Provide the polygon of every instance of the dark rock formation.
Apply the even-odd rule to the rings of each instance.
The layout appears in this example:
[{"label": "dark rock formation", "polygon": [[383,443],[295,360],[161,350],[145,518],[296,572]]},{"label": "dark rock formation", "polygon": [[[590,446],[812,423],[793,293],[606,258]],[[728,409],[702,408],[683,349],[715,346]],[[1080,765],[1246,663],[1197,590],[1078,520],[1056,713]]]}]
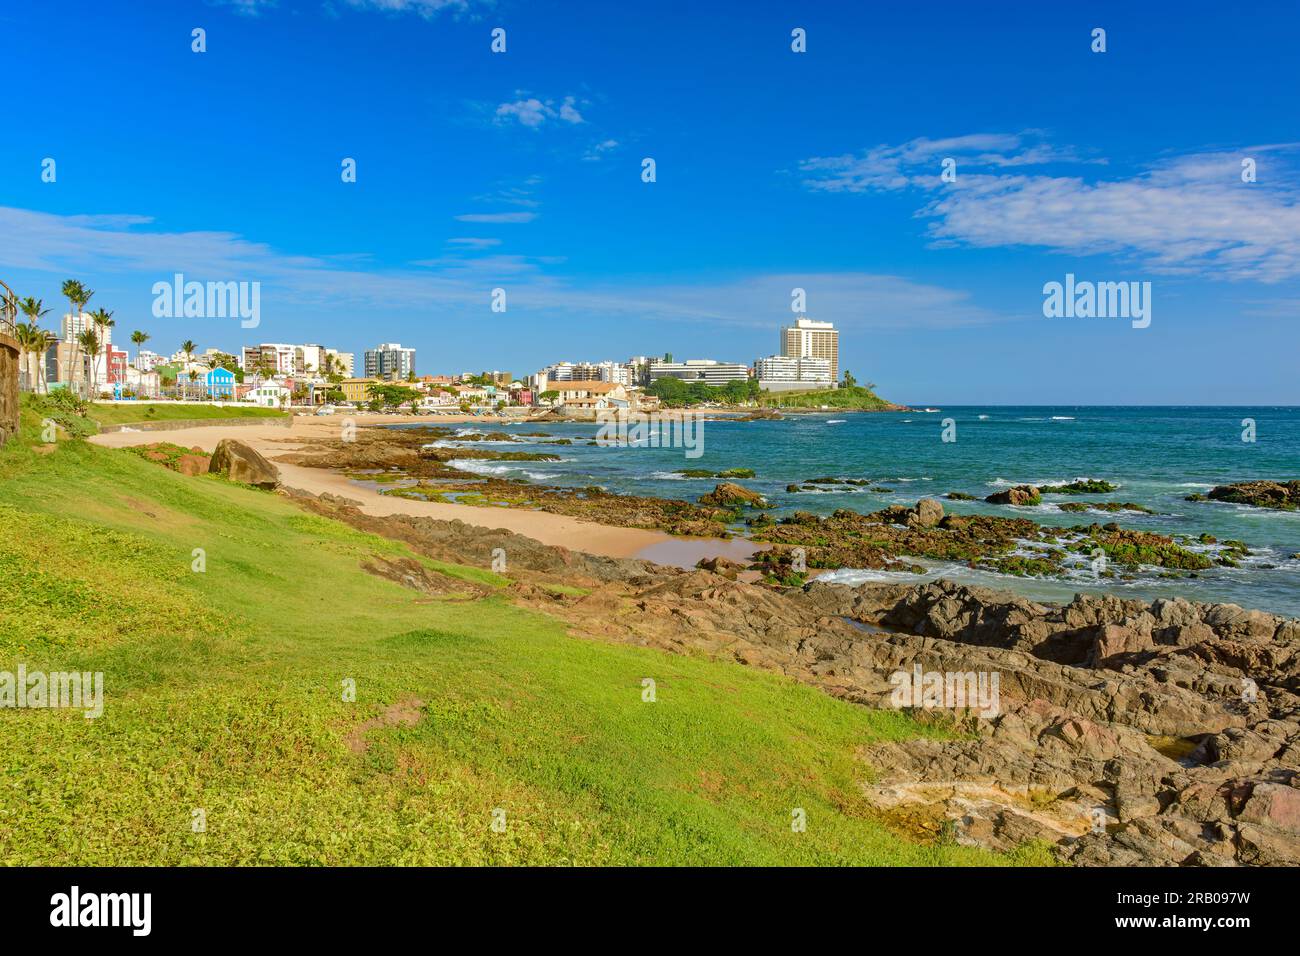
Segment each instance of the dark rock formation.
[{"label": "dark rock formation", "polygon": [[1208,499],[1253,505],[1259,507],[1283,510],[1300,510],[1300,480],[1293,480],[1285,482],[1262,480],[1229,484],[1213,488],[1208,494]]},{"label": "dark rock formation", "polygon": [[262,455],[244,443],[231,439],[224,439],[216,446],[209,463],[209,470],[214,473],[224,475],[232,481],[266,489],[273,489],[279,486],[280,480],[278,469]]}]

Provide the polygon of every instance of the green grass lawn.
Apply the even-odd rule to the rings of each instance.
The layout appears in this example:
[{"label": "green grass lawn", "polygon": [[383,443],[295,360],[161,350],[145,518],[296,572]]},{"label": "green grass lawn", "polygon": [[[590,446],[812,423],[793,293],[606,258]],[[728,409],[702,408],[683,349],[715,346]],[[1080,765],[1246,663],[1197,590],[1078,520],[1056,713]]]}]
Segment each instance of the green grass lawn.
[{"label": "green grass lawn", "polygon": [[282,419],[288,417],[285,413],[272,409],[252,406],[227,404],[223,408],[198,402],[167,404],[154,404],[146,402],[128,403],[113,405],[97,402],[90,409],[89,416],[101,426],[163,421],[254,418]]},{"label": "green grass lawn", "polygon": [[[910,843],[872,818],[859,793],[866,771],[854,752],[864,742],[930,732],[898,713],[868,711],[786,679],[733,664],[572,637],[550,617],[514,607],[503,596],[431,598],[359,570],[372,556],[415,556],[403,545],[303,512],[281,496],[236,486],[215,477],[186,478],[128,453],[65,440],[46,455],[30,445],[36,422],[29,413],[27,439],[0,450],[0,669],[103,671],[106,701],[99,720],[62,710],[0,710],[0,847],[8,864],[980,864],[1045,861],[1041,847],[1008,858],[961,847]],[[483,570],[424,561],[429,567],[498,589],[506,580]],[[382,724],[374,719],[403,701],[419,722]],[[807,811],[807,831],[791,832],[791,810]],[[642,702],[642,680],[656,681],[657,701]],[[206,813],[206,833],[192,832],[192,811]],[[356,702],[343,701],[342,681],[355,681]],[[194,549],[203,549],[207,571],[193,571]],[[497,808],[505,810],[505,832],[490,827]]]}]

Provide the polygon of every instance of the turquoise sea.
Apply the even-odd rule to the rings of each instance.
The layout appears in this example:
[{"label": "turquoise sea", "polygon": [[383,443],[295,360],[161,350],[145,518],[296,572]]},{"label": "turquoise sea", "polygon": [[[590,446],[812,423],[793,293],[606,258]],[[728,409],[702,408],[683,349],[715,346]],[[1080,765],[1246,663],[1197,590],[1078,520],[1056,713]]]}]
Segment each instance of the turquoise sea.
[{"label": "turquoise sea", "polygon": [[[767,495],[777,515],[799,510],[827,513],[843,507],[867,513],[889,504],[911,504],[924,495],[939,498],[948,512],[1017,515],[1058,526],[1115,521],[1127,528],[1242,540],[1256,553],[1239,568],[1213,568],[1193,579],[1161,580],[1156,572],[1139,574],[1135,580],[1094,582],[1088,573],[1063,581],[1030,580],[970,570],[960,565],[934,566],[930,574],[1012,589],[1042,599],[1065,600],[1076,591],[1107,591],[1142,598],[1178,595],[1202,601],[1226,601],[1300,617],[1300,518],[1299,514],[1215,502],[1189,503],[1184,497],[1222,483],[1260,478],[1300,479],[1300,407],[1070,407],[948,406],[932,412],[799,414],[777,421],[705,421],[701,456],[687,459],[682,448],[594,447],[576,442],[596,437],[597,424],[528,424],[501,428],[513,432],[543,431],[576,440],[572,446],[541,446],[562,455],[563,462],[462,462],[466,470],[558,485],[601,486],[611,491],[695,500],[717,482],[674,474],[681,468],[754,468],[757,478],[740,482]],[[944,500],[947,491],[965,492],[981,498],[1010,484],[1058,484],[1078,478],[1101,478],[1120,486],[1116,492],[1094,496],[1046,495],[1042,506],[1014,507]],[[821,476],[867,479],[892,491],[850,490],[786,493],[786,485]],[[1053,504],[1068,501],[1136,501],[1159,514],[1062,513]],[[838,580],[916,580],[913,575],[845,571],[833,573]],[[943,442],[944,419],[956,422],[956,442]],[[1243,441],[1244,419],[1254,420],[1255,442]]]}]

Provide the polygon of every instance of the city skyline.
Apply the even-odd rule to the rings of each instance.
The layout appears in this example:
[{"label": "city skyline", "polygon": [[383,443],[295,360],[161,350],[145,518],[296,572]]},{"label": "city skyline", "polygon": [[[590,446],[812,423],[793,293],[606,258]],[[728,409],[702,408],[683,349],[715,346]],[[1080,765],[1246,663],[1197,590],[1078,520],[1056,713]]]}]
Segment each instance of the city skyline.
[{"label": "city skyline", "polygon": [[[7,190],[0,202],[0,267],[10,284],[59,308],[58,283],[75,275],[97,290],[96,303],[168,346],[188,338],[233,352],[252,338],[235,319],[154,318],[152,286],[180,272],[201,281],[261,283],[260,341],[328,343],[359,356],[379,340],[415,347],[429,369],[540,367],[564,354],[599,359],[654,351],[746,362],[771,353],[771,328],[804,314],[845,332],[839,368],[878,383],[882,396],[909,403],[1233,404],[1293,402],[1300,259],[1299,138],[1281,92],[1296,80],[1282,27],[1261,38],[1207,3],[1185,24],[1111,3],[1025,11],[1000,31],[980,11],[945,11],[950,29],[933,33],[918,10],[803,12],[758,2],[744,20],[703,9],[657,19],[593,6],[438,5],[339,3],[329,12],[314,0],[249,1],[182,13],[107,12],[82,1],[8,13],[7,30],[44,68],[14,74],[13,122],[28,133],[0,159]],[[1151,283],[1154,319],[1143,329],[1117,318],[1045,318],[1044,287],[1073,275],[1097,283]],[[110,75],[60,51],[51,19],[70,13],[120,54]],[[61,102],[85,117],[84,129],[68,130]],[[507,52],[492,54],[490,30],[507,29]],[[337,51],[352,41],[354,68],[338,70]],[[807,53],[791,50],[791,29],[806,30]],[[193,29],[205,29],[205,53],[191,52]],[[1092,52],[1094,28],[1106,29],[1106,52]],[[655,159],[656,182],[642,182],[643,159]],[[1272,15],[1284,27],[1297,13],[1280,5]],[[666,50],[690,69],[664,71]],[[266,73],[298,79],[254,84]]]}]

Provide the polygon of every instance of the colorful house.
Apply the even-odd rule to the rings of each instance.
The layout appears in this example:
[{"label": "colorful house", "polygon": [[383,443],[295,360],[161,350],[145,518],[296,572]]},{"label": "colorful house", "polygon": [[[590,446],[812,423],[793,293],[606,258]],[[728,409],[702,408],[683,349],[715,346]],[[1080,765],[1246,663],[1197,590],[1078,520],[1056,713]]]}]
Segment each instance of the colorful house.
[{"label": "colorful house", "polygon": [[205,378],[206,389],[211,398],[228,399],[233,399],[235,394],[236,377],[234,372],[223,367],[216,367],[207,372]]}]

